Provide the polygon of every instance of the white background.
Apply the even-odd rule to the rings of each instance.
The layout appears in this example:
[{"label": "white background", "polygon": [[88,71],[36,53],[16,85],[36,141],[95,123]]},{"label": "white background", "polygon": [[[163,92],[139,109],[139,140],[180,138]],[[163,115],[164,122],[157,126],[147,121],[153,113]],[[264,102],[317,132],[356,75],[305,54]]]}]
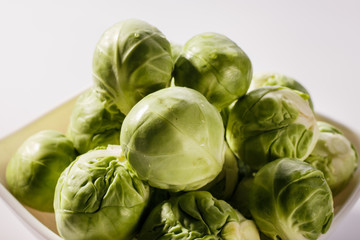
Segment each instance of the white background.
[{"label": "white background", "polygon": [[[224,34],[236,42],[249,56],[253,64],[254,72],[274,71],[286,74],[298,80],[309,90],[315,106],[315,110],[335,119],[360,133],[360,76],[360,2],[355,0],[279,1],[182,0],[106,1],[83,0],[71,1],[53,1],[25,0],[13,1],[1,0],[0,5],[0,138],[4,137],[89,87],[92,83],[91,74],[92,55],[97,41],[105,29],[117,22],[129,18],[138,18],[146,21],[160,29],[170,41],[182,44],[196,34],[210,31]],[[32,235],[13,214],[0,199],[0,239],[35,239]],[[337,228],[330,239],[358,239],[360,228],[357,224],[360,220],[360,201],[349,215]]]}]

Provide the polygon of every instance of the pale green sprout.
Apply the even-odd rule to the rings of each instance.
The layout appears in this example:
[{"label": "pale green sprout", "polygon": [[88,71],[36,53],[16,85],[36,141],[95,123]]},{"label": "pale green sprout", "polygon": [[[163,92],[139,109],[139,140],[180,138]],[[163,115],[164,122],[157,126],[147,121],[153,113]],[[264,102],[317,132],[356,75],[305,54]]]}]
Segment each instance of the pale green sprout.
[{"label": "pale green sprout", "polygon": [[316,240],[321,234],[326,233],[330,226],[334,215],[333,200],[331,191],[321,171],[316,169],[306,162],[294,159],[283,158],[274,161],[267,164],[256,173],[251,185],[251,189],[249,197],[249,208],[252,216],[260,231],[271,239],[294,240]]},{"label": "pale green sprout", "polygon": [[322,121],[318,121],[318,124],[320,131],[319,139],[314,149],[310,155],[305,161],[323,172],[326,180],[332,191],[334,196],[343,190],[352,178],[354,173],[358,166],[358,154],[356,149],[347,137],[336,127],[328,123]]},{"label": "pale green sprout", "polygon": [[93,58],[93,72],[94,86],[96,90],[113,101],[121,112],[126,115],[135,104],[146,95],[168,86],[170,83],[173,66],[170,43],[160,31],[155,27],[141,20],[135,19],[128,19],[115,24],[105,31],[97,43]]},{"label": "pale green sprout", "polygon": [[148,203],[150,194],[149,186],[140,180],[124,158],[120,146],[110,146],[107,148],[98,148],[79,156],[61,175],[58,181],[55,192],[54,205],[56,222],[59,233],[65,240],[98,240],[96,239],[110,240],[115,239],[124,240],[131,239],[136,233]]},{"label": "pale green sprout", "polygon": [[27,138],[17,150],[9,162],[6,171],[6,179],[8,188],[13,195],[22,203],[30,207],[41,211],[52,212],[54,211],[53,207],[54,193],[58,179],[63,170],[75,159],[77,154],[72,142],[63,134],[54,130],[43,130],[34,134]]},{"label": "pale green sprout", "polygon": [[153,209],[147,218],[138,236],[138,240],[146,240],[185,239],[189,240],[202,239],[216,239],[231,240],[235,239],[242,240],[260,240],[259,233],[256,226],[253,221],[245,218],[237,211],[224,201],[214,198],[209,192],[203,191],[194,191],[173,197],[168,200],[163,202]]},{"label": "pale green sprout", "polygon": [[237,157],[240,159],[254,171],[258,170],[268,162],[283,157],[289,157],[304,160],[309,156],[316,144],[319,134],[319,130],[317,125],[315,116],[307,101],[308,95],[285,87],[275,86],[264,86],[254,90],[238,100],[233,107],[231,107],[228,119],[226,133],[226,139],[230,147]]},{"label": "pale green sprout", "polygon": [[70,123],[68,128],[67,135],[73,142],[75,147],[80,154],[86,153],[88,151],[100,146],[106,146],[109,144],[119,144],[120,138],[120,129],[125,115],[120,112],[111,100],[106,98],[92,88],[91,88],[80,95],[77,100],[73,109],[70,119]]},{"label": "pale green sprout", "polygon": [[175,85],[188,87],[196,90],[203,94],[210,102],[220,110],[229,105],[238,98],[244,95],[248,91],[252,76],[252,65],[250,59],[242,49],[233,41],[222,34],[209,32],[196,35],[186,42],[179,56],[176,61],[174,71]]},{"label": "pale green sprout", "polygon": [[214,179],[222,171],[224,160],[224,129],[221,117],[216,108],[207,101],[205,97],[195,90],[183,87],[171,87],[157,91],[147,96],[134,106],[125,119],[122,126],[120,140],[126,157],[141,179],[148,182],[151,186],[172,191],[186,191],[199,189]]}]

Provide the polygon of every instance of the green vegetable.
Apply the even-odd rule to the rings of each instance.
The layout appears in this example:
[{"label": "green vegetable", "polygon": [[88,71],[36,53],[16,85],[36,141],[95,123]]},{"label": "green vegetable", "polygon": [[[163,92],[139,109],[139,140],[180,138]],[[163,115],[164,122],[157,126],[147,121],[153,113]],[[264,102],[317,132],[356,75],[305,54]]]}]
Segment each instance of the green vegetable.
[{"label": "green vegetable", "polygon": [[259,239],[259,233],[253,221],[245,219],[244,217],[224,201],[215,199],[211,194],[205,191],[195,191],[182,194],[179,196],[173,197],[157,206],[150,214],[147,218],[142,228],[138,237],[139,240],[146,240],[185,239],[189,240],[196,239],[216,239],[231,240],[236,239],[251,240],[255,240]]},{"label": "green vegetable", "polygon": [[254,75],[250,85],[250,90],[256,89],[256,88],[269,85],[271,86],[275,86],[275,85],[287,87],[291,89],[300,91],[308,95],[309,95],[309,99],[308,100],[311,108],[313,109],[313,103],[311,99],[309,92],[306,90],[304,86],[299,83],[299,82],[292,78],[283,74],[271,72],[266,72],[268,73],[259,73]]},{"label": "green vegetable", "polygon": [[6,171],[6,179],[9,191],[21,202],[30,207],[41,211],[54,212],[53,206],[54,192],[57,181],[61,173],[76,157],[76,152],[72,142],[62,133],[52,130],[43,130],[31,136],[25,140],[15,153],[8,164]]},{"label": "green vegetable", "polygon": [[302,240],[307,239],[314,240],[327,231],[331,224],[333,216],[333,201],[331,191],[321,171],[314,168],[308,163],[296,159],[282,158],[267,164],[257,172],[253,181],[249,197],[249,205],[250,211],[260,231],[272,239],[293,240]]},{"label": "green vegetable", "polygon": [[232,102],[246,93],[250,84],[252,76],[252,65],[246,53],[234,42],[225,36],[217,33],[203,33],[195,36],[186,42],[175,64],[174,75],[176,86],[183,86],[195,89],[204,95],[208,100],[220,110],[232,103]]},{"label": "green vegetable", "polygon": [[85,153],[90,150],[100,146],[106,146],[109,144],[119,144],[120,138],[120,131],[123,120],[125,117],[117,108],[113,102],[105,98],[93,89],[89,89],[78,97],[77,101],[73,109],[71,116],[67,134],[69,138],[73,141],[75,147],[80,154]]},{"label": "green vegetable", "polygon": [[120,133],[121,125],[125,117],[125,115],[121,113],[113,102],[105,98],[93,89],[89,89],[78,97],[74,107],[70,118],[70,122],[67,134],[71,140],[72,140],[77,151],[81,154],[85,153],[90,150],[100,146],[106,146],[109,144],[120,144]]},{"label": "green vegetable", "polygon": [[96,90],[113,100],[122,113],[127,114],[134,105],[141,99],[148,94],[163,88],[169,85],[173,68],[173,64],[170,43],[158,29],[143,21],[135,19],[129,19],[118,23],[106,30],[97,44],[93,58],[93,77]]},{"label": "green vegetable", "polygon": [[122,126],[120,140],[126,157],[141,179],[149,182],[150,186],[173,191],[183,191],[196,190],[210,182],[219,174],[222,169],[224,161],[224,129],[220,114],[201,94],[194,90],[183,87],[171,87],[157,91],[147,96],[134,106],[125,119]]},{"label": "green vegetable", "polygon": [[289,157],[303,160],[307,158],[312,151],[318,138],[319,132],[314,114],[307,101],[307,95],[284,87],[276,86],[264,86],[256,89],[250,92],[242,98],[241,97],[230,110],[226,133],[226,138],[230,147],[237,157],[246,163],[253,171],[257,171],[268,162],[283,157]]},{"label": "green vegetable", "polygon": [[331,189],[333,194],[334,195],[338,194],[349,182],[358,166],[358,153],[350,141],[345,137],[341,131],[334,126],[328,123],[319,121],[318,124],[320,131],[319,139],[314,149],[310,155],[305,161],[309,163],[316,168],[320,170],[324,173],[325,178]]},{"label": "green vegetable", "polygon": [[140,223],[141,218],[149,200],[149,186],[138,179],[136,175],[128,165],[128,162],[122,157],[122,153],[116,148],[108,148],[106,149],[96,149],[79,156],[61,175],[56,186],[54,205],[56,222],[59,233],[65,239],[83,240],[102,239],[131,239]]}]

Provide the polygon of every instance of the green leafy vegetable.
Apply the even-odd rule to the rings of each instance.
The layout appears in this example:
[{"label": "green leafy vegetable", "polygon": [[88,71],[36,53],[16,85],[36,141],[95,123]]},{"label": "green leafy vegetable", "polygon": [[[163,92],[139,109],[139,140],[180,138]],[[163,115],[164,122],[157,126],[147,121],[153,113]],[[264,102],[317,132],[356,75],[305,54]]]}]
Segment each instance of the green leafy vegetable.
[{"label": "green leafy vegetable", "polygon": [[341,131],[331,124],[325,122],[319,121],[318,124],[320,131],[319,139],[314,149],[310,155],[305,161],[309,163],[316,168],[322,171],[334,195],[338,194],[349,182],[358,166],[358,153],[350,141],[345,137]]},{"label": "green leafy vegetable", "polygon": [[31,136],[22,143],[11,159],[6,170],[6,179],[9,190],[18,200],[28,206],[41,211],[52,212],[54,211],[53,207],[54,191],[59,177],[62,172],[76,157],[76,152],[72,142],[63,134],[57,131],[51,130],[43,130]]},{"label": "green leafy vegetable", "polygon": [[314,168],[308,163],[296,159],[282,158],[267,164],[257,172],[253,181],[249,197],[249,205],[250,211],[260,231],[272,239],[293,240],[302,240],[306,239],[315,240],[323,233],[327,232],[331,224],[334,213],[333,206],[333,201],[331,191],[321,171]]},{"label": "green leafy vegetable", "polygon": [[229,105],[235,100],[246,93],[250,84],[252,76],[252,65],[250,60],[244,51],[234,42],[227,37],[217,33],[203,33],[195,36],[186,42],[175,64],[174,75],[176,86],[183,86],[195,89],[201,93],[215,106],[220,110]]},{"label": "green leafy vegetable", "polygon": [[154,208],[146,220],[142,228],[138,237],[139,240],[150,240],[181,239],[217,239],[230,240],[234,239],[251,240],[256,240],[260,239],[258,230],[253,222],[245,218],[228,204],[224,201],[215,199],[211,194],[205,191],[187,192],[179,196],[173,197]]},{"label": "green leafy vegetable", "polygon": [[119,239],[131,239],[140,223],[141,218],[146,207],[149,201],[149,186],[141,181],[129,166],[127,161],[123,158],[121,152],[116,148],[108,148],[106,149],[96,149],[79,156],[61,175],[58,181],[55,192],[54,205],[57,228],[61,236],[66,240]]},{"label": "green leafy vegetable", "polygon": [[220,114],[201,94],[192,89],[181,87],[169,87],[149,95],[136,104],[126,117],[122,125],[120,141],[126,157],[141,179],[149,182],[150,186],[173,191],[196,190],[213,180],[221,171],[224,161],[224,129]]},{"label": "green leafy vegetable", "polygon": [[230,110],[226,132],[226,138],[230,147],[237,157],[246,163],[253,171],[257,171],[268,162],[283,157],[289,157],[303,160],[309,156],[313,149],[318,138],[319,132],[314,114],[308,103],[306,94],[283,87],[277,86],[264,86],[256,89],[250,92],[242,98],[241,97]]},{"label": "green leafy vegetable", "polygon": [[100,146],[106,146],[109,144],[119,144],[120,138],[120,131],[123,120],[125,117],[117,108],[115,104],[110,100],[105,98],[93,89],[89,89],[78,97],[78,98],[72,112],[68,129],[67,134],[73,142],[75,147],[80,154],[85,153],[90,150]]},{"label": "green leafy vegetable", "polygon": [[127,114],[134,105],[141,99],[148,94],[164,88],[170,84],[171,76],[173,68],[173,63],[170,44],[163,34],[155,27],[143,21],[135,19],[128,19],[114,25],[105,31],[96,46],[93,58],[93,77],[96,90],[114,101],[118,108],[123,114]]}]

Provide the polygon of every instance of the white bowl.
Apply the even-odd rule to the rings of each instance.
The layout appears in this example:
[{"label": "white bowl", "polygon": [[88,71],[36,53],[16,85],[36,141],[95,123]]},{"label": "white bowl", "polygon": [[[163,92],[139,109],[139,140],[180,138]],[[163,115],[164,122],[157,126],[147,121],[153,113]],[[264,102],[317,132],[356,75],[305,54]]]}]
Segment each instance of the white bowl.
[{"label": "white bowl", "polygon": [[[27,138],[37,132],[44,129],[52,129],[65,133],[68,125],[71,112],[77,96],[72,99],[19,130],[5,138],[0,140],[0,196],[29,229],[40,239],[49,240],[60,240],[56,227],[55,218],[53,213],[46,213],[38,211],[22,205],[7,189],[5,174],[7,164],[14,153],[23,142]],[[336,227],[346,216],[356,202],[359,197],[360,191],[360,168],[358,168],[353,178],[344,190],[334,198],[335,216],[332,224],[328,232],[320,237],[321,240],[328,238]],[[323,115],[319,114],[317,116],[318,120],[324,120],[334,125],[343,131],[345,135],[354,145],[356,149],[360,152],[360,135],[338,122]]]}]

